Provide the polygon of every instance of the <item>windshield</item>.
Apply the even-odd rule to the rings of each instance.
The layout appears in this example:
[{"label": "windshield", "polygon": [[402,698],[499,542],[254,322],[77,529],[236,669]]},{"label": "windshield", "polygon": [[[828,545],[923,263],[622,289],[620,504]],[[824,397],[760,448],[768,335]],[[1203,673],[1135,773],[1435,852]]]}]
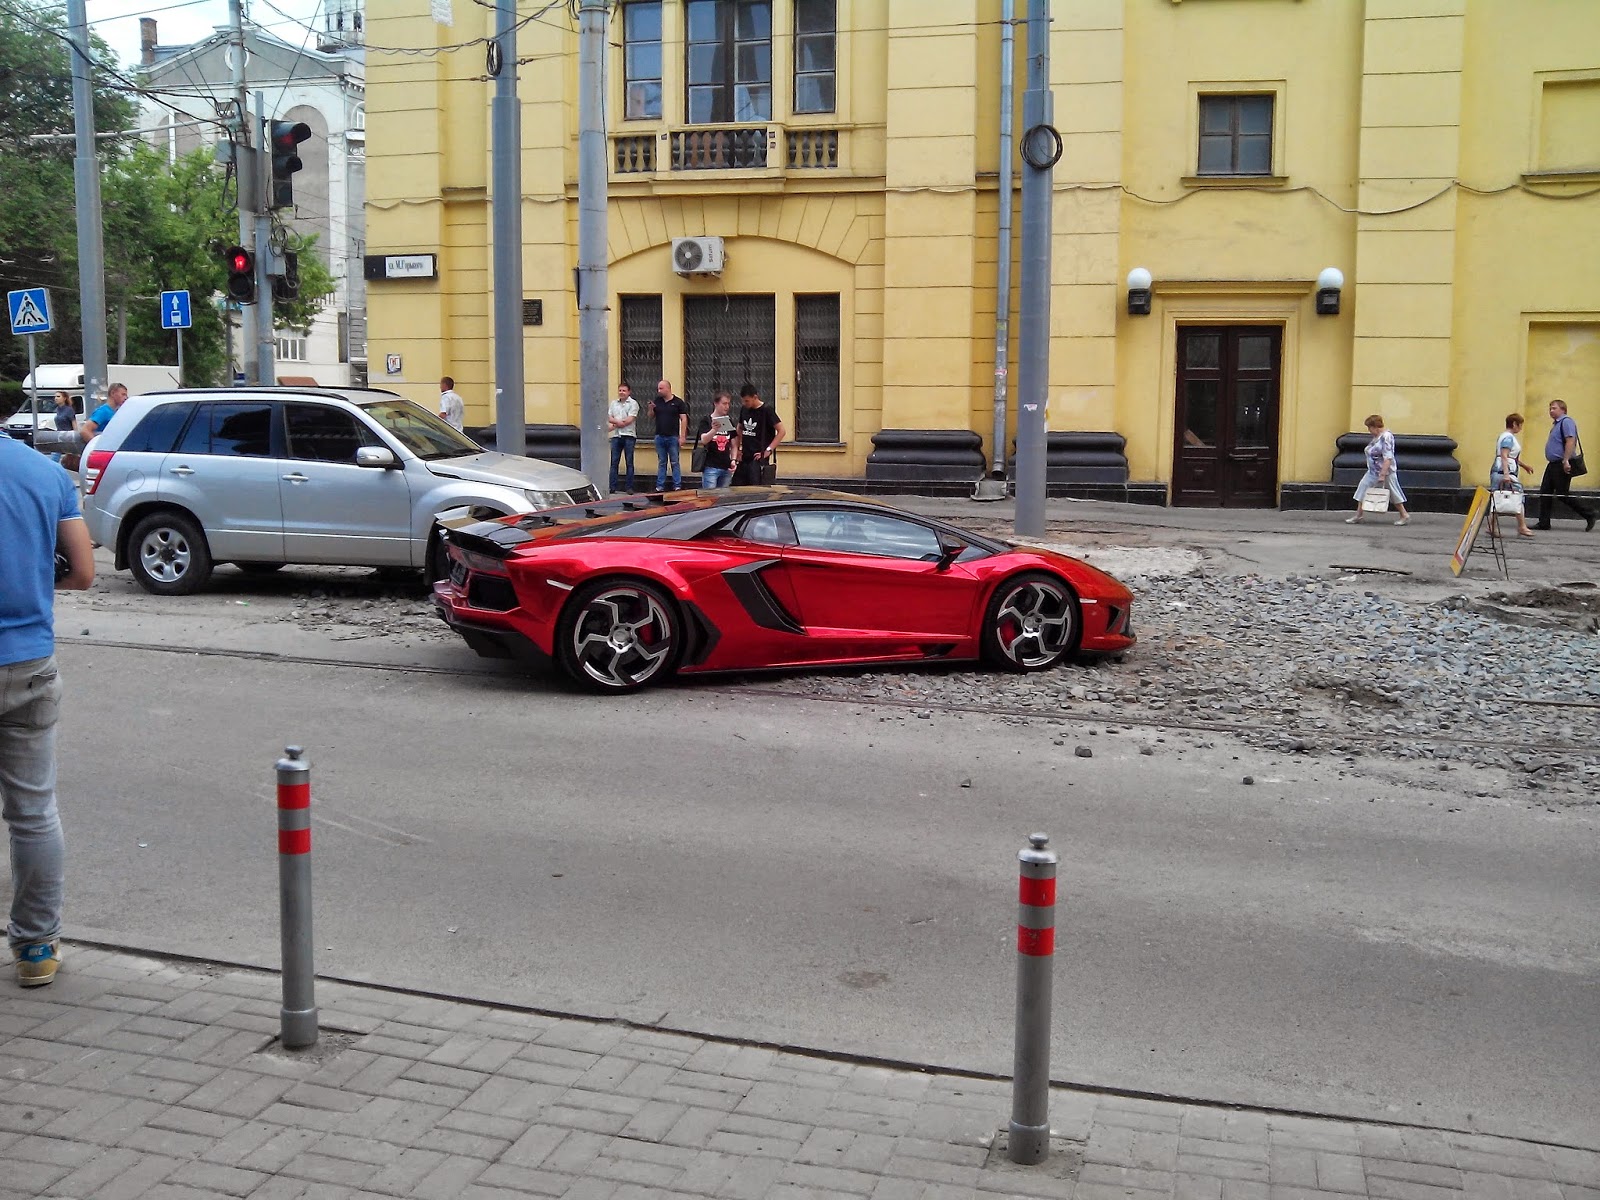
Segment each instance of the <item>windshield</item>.
[{"label": "windshield", "polygon": [[408,450],[425,460],[458,457],[482,452],[483,448],[437,417],[410,401],[395,399],[362,404],[363,410],[388,432],[398,438]]}]

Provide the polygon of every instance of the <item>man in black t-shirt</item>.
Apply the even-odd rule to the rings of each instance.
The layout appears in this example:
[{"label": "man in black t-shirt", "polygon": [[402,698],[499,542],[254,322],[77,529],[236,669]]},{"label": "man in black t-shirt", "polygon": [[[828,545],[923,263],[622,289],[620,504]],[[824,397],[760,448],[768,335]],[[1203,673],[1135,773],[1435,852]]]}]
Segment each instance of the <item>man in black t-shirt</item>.
[{"label": "man in black t-shirt", "polygon": [[775,478],[775,450],[785,435],[785,427],[774,410],[764,404],[754,386],[746,383],[740,390],[742,409],[740,416],[741,451],[733,482],[737,486],[771,484]]},{"label": "man in black t-shirt", "polygon": [[670,382],[663,379],[658,382],[656,397],[651,400],[650,408],[655,420],[655,433],[654,442],[658,463],[655,485],[656,492],[665,491],[669,465],[672,487],[675,491],[682,488],[679,448],[687,433],[687,405],[673,394]]}]

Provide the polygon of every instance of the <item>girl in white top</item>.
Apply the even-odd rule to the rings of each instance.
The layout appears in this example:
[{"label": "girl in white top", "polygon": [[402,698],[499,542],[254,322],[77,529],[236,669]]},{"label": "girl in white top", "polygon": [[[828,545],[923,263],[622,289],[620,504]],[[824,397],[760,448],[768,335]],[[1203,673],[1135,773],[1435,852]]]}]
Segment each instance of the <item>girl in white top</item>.
[{"label": "girl in white top", "polygon": [[1369,488],[1382,487],[1389,491],[1391,501],[1401,516],[1392,523],[1398,527],[1408,524],[1410,518],[1405,506],[1405,495],[1399,483],[1393,434],[1386,430],[1382,416],[1375,414],[1366,419],[1365,424],[1372,438],[1365,450],[1367,469],[1353,494],[1356,504],[1355,515],[1346,519],[1346,523],[1360,523],[1363,518],[1362,500]]},{"label": "girl in white top", "polygon": [[[1519,479],[1519,472],[1532,470],[1520,462],[1521,446],[1518,436],[1524,425],[1524,417],[1519,413],[1511,413],[1506,418],[1506,429],[1497,442],[1496,453],[1490,474],[1491,490],[1504,490],[1522,493],[1524,489]],[[1518,536],[1531,538],[1535,536],[1527,524],[1525,512],[1519,510],[1517,514]]]}]

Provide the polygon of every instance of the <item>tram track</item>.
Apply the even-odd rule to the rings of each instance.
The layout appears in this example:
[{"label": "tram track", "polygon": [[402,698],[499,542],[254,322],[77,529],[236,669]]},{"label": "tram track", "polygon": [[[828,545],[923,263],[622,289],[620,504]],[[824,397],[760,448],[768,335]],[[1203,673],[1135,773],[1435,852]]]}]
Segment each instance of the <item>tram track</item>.
[{"label": "tram track", "polygon": [[[1263,732],[1263,725],[1237,722],[1206,721],[1148,713],[1134,715],[1090,708],[1048,709],[890,697],[854,697],[798,692],[755,684],[729,686],[705,677],[683,682],[701,692],[715,692],[732,697],[759,697],[772,700],[805,701],[962,715],[975,715],[1014,720],[1041,720],[1064,724],[1090,722],[1139,729],[1242,737]],[[408,675],[474,678],[513,683],[527,681],[526,673],[421,664],[388,663],[236,648],[57,636],[60,645],[233,659],[273,664],[343,668]],[[1518,742],[1519,750],[1551,754],[1600,754],[1600,742]],[[1425,740],[1441,745],[1504,752],[1504,742],[1493,738],[1471,738],[1445,734],[1429,734]],[[1313,739],[1355,740],[1363,734],[1353,729],[1345,736],[1333,731],[1313,730],[1303,735]]]}]

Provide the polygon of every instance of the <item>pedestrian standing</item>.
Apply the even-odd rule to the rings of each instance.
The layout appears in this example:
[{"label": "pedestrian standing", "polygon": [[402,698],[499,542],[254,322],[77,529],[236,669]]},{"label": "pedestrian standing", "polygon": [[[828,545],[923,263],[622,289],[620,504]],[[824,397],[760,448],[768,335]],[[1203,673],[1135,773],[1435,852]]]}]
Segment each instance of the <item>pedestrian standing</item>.
[{"label": "pedestrian standing", "polygon": [[[51,983],[59,966],[64,886],[64,842],[56,798],[56,733],[62,688],[54,655],[53,588],[87,589],[94,580],[94,562],[89,533],[82,519],[74,481],[63,469],[14,440],[0,437],[0,542],[6,546],[6,566],[0,573],[0,803],[9,837],[13,895],[6,932],[18,982],[28,988]],[[57,571],[57,555],[65,556],[66,572]]]},{"label": "pedestrian standing", "polygon": [[1519,477],[1520,472],[1531,470],[1520,462],[1521,451],[1520,434],[1524,426],[1524,417],[1519,413],[1511,413],[1505,419],[1505,432],[1501,434],[1497,442],[1495,457],[1490,474],[1490,490],[1512,492],[1523,499],[1523,506],[1516,511],[1519,536],[1531,538],[1535,535],[1528,527],[1526,519],[1524,489]]},{"label": "pedestrian standing", "polygon": [[635,452],[637,433],[638,402],[632,397],[630,385],[620,382],[615,400],[610,403],[608,411],[608,435],[610,443],[610,459],[609,494],[618,493],[620,459],[626,458],[626,491],[632,495],[635,485]]},{"label": "pedestrian standing", "polygon": [[81,439],[85,444],[99,433],[103,433],[116,413],[126,401],[129,393],[126,385],[115,381],[109,387],[106,400],[96,407],[90,416],[78,424]]},{"label": "pedestrian standing", "polygon": [[705,452],[700,485],[704,489],[724,488],[729,486],[738,461],[739,440],[730,414],[732,399],[728,392],[718,392],[711,413],[701,419],[697,432],[697,444]]},{"label": "pedestrian standing", "polygon": [[1391,501],[1401,516],[1392,523],[1397,526],[1408,525],[1410,517],[1405,507],[1405,496],[1399,481],[1393,434],[1386,430],[1382,416],[1374,414],[1366,418],[1365,425],[1372,438],[1365,450],[1367,468],[1354,493],[1356,507],[1354,516],[1346,519],[1346,523],[1361,523],[1364,516],[1362,500],[1370,488],[1379,487],[1388,489]]},{"label": "pedestrian standing", "polygon": [[[54,397],[55,407],[53,421],[56,432],[72,433],[76,424],[77,414],[68,393],[63,390],[57,390]],[[50,455],[53,461],[60,463],[63,458],[63,452],[57,451]]]},{"label": "pedestrian standing", "polygon": [[459,431],[464,430],[464,399],[454,390],[455,382],[452,377],[446,376],[440,379],[440,395],[438,403],[438,416],[453,428]]},{"label": "pedestrian standing", "polygon": [[1540,486],[1540,504],[1539,519],[1534,529],[1549,530],[1553,498],[1557,498],[1585,521],[1585,532],[1592,531],[1596,523],[1596,515],[1571,497],[1570,488],[1573,475],[1587,472],[1576,465],[1583,458],[1576,421],[1569,414],[1564,400],[1556,399],[1549,402],[1548,411],[1552,424],[1545,448],[1547,464]]},{"label": "pedestrian standing", "polygon": [[775,478],[775,452],[785,435],[785,428],[775,411],[765,405],[754,385],[746,383],[740,390],[741,404],[740,422],[741,442],[738,467],[734,479],[735,486],[771,484]]},{"label": "pedestrian standing", "polygon": [[662,378],[658,383],[656,396],[651,402],[651,413],[655,420],[655,433],[654,442],[658,463],[655,485],[656,492],[665,492],[669,471],[673,490],[682,489],[680,447],[687,434],[687,405],[673,394],[670,382]]}]

